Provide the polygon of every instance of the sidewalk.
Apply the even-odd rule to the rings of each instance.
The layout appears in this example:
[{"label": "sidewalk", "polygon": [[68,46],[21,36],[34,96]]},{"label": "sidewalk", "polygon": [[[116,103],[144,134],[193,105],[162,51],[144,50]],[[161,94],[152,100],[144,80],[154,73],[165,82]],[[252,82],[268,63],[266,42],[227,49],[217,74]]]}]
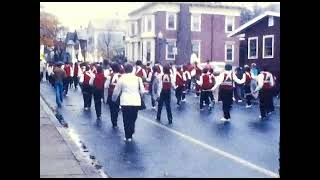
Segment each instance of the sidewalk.
[{"label": "sidewalk", "polygon": [[100,178],[101,176],[96,172],[94,168],[87,164],[82,162],[76,158],[76,156],[72,150],[72,145],[68,144],[61,134],[57,128],[64,128],[62,127],[58,127],[52,122],[58,120],[54,119],[49,119],[53,117],[50,116],[44,106],[45,106],[44,102],[40,100],[40,178]]}]

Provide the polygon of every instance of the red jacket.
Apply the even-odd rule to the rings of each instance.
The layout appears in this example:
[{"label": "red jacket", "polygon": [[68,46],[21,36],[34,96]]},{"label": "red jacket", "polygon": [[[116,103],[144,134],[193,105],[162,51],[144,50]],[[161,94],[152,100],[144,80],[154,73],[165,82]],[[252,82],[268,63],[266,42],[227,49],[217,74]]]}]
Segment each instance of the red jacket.
[{"label": "red jacket", "polygon": [[68,64],[67,63],[64,67],[64,69],[66,73],[66,77],[70,77],[71,75],[71,66]]},{"label": "red jacket", "polygon": [[83,84],[89,86],[89,82],[91,78],[88,74],[87,76],[87,71],[85,71],[84,74],[84,79]]},{"label": "red jacket", "polygon": [[262,89],[272,89],[271,83],[270,80],[270,76],[267,80],[267,73],[264,72],[263,74],[264,76],[264,81]]},{"label": "red jacket", "polygon": [[163,75],[162,76],[162,89],[165,90],[170,90],[171,88],[171,79],[170,75],[166,74],[165,74]]},{"label": "red jacket", "polygon": [[183,73],[181,71],[177,71],[176,74],[176,85],[180,87],[185,85],[185,83],[183,79]]},{"label": "red jacket", "polygon": [[106,78],[105,79],[104,73],[97,73],[94,80],[93,84],[96,89],[102,90],[104,89],[104,85]]},{"label": "red jacket", "polygon": [[79,65],[78,67],[78,65],[74,67],[74,76],[78,76]]},{"label": "red jacket", "polygon": [[245,72],[246,78],[245,85],[250,85],[252,78],[250,73],[249,72]]},{"label": "red jacket", "polygon": [[224,89],[232,90],[233,88],[233,73],[231,73],[231,78],[225,79],[227,78],[227,74],[225,72],[224,75],[224,79],[221,85],[219,86],[223,89]]},{"label": "red jacket", "polygon": [[201,76],[202,80],[202,89],[207,90],[211,88],[210,77],[210,75],[209,74],[205,74]]}]

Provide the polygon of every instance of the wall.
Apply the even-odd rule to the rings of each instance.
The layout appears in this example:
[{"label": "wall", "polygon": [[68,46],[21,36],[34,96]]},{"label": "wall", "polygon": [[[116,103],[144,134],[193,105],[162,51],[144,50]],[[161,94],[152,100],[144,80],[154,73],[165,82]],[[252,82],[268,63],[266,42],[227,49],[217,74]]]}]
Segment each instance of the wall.
[{"label": "wall", "polygon": [[[258,36],[258,58],[256,59],[248,59],[248,55],[246,52],[246,59],[248,64],[255,63],[258,65],[256,66],[262,67],[266,65],[269,66],[270,70],[274,72],[280,72],[280,18],[278,17],[274,17],[274,26],[268,27],[268,17],[265,17],[259,22],[246,30],[245,35],[246,41],[247,41],[249,37],[253,37]],[[263,59],[262,52],[263,54],[263,35],[271,35],[273,34],[274,36],[274,58]]]}]

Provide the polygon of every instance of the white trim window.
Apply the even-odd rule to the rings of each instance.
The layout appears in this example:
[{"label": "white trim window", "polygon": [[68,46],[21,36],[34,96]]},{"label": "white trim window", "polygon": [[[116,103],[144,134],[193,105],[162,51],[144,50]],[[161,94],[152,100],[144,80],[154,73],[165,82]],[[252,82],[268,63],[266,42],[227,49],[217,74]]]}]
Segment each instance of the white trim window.
[{"label": "white trim window", "polygon": [[201,14],[192,14],[191,17],[191,31],[194,31],[201,32]]},{"label": "white trim window", "polygon": [[131,36],[134,36],[135,34],[135,23],[133,21],[131,24]]},{"label": "white trim window", "polygon": [[169,60],[175,60],[175,57],[174,50],[173,50],[176,46],[176,40],[174,39],[170,39],[172,40],[167,39],[166,50],[166,59]]},{"label": "white trim window", "polygon": [[225,61],[229,62],[233,62],[234,60],[234,43],[229,43],[231,42],[225,44]]},{"label": "white trim window", "polygon": [[225,32],[228,33],[232,32],[235,28],[235,17],[233,16],[225,16]]},{"label": "white trim window", "polygon": [[146,58],[147,62],[150,62],[151,60],[151,41],[147,41],[146,46],[146,56],[147,54]]},{"label": "white trim window", "polygon": [[248,59],[257,59],[258,57],[258,37],[249,37],[248,40]]},{"label": "white trim window", "polygon": [[273,58],[274,56],[274,35],[267,35],[263,36],[263,56],[264,60],[266,58]]},{"label": "white trim window", "polygon": [[274,17],[273,16],[269,16],[268,19],[268,27],[270,27],[274,25]]},{"label": "white trim window", "polygon": [[177,17],[176,13],[172,13],[168,12],[166,14],[166,29],[169,30],[176,30],[177,22]]},{"label": "white trim window", "polygon": [[144,29],[145,25],[145,18],[144,15],[141,19],[141,33],[144,33],[145,31],[145,27]]},{"label": "white trim window", "polygon": [[201,41],[199,40],[193,40],[192,43],[192,53],[195,53],[196,54],[198,59],[202,59],[200,58],[201,56]]}]

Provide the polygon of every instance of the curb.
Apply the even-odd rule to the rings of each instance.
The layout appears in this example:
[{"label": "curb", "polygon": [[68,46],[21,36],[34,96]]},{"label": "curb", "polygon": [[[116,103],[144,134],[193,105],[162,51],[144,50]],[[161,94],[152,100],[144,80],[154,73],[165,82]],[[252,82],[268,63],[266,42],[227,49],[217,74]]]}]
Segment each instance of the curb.
[{"label": "curb", "polygon": [[40,106],[42,106],[44,110],[48,115],[50,120],[54,125],[70,149],[75,159],[78,161],[81,168],[85,175],[89,177],[96,178],[111,178],[102,170],[101,166],[100,168],[94,167],[97,166],[95,165],[100,166],[99,164],[96,164],[96,161],[92,161],[92,158],[90,158],[89,152],[83,152],[83,150],[79,147],[81,143],[82,142],[76,142],[71,138],[70,133],[70,129],[66,128],[61,125],[57,119],[54,114],[55,110],[46,100],[43,96],[41,92],[40,93]]}]

